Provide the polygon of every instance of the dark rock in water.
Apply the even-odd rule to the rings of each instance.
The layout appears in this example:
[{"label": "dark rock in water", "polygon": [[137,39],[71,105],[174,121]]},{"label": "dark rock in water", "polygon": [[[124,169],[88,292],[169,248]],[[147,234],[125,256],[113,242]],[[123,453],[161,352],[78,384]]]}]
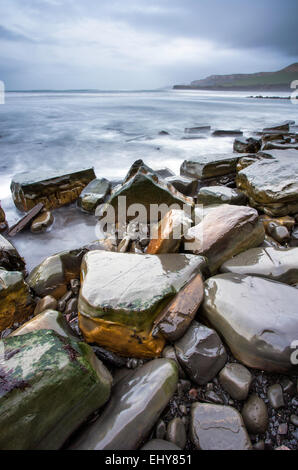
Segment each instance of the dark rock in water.
[{"label": "dark rock in water", "polygon": [[157,359],[149,362],[140,368],[130,373],[117,383],[113,390],[112,398],[97,421],[85,428],[70,446],[71,449],[84,450],[134,450],[138,448],[148,435],[172,397],[176,389],[178,381],[178,373],[176,364],[172,361],[165,359]]},{"label": "dark rock in water", "polygon": [[170,134],[170,133],[166,131],[163,130],[159,132],[158,135],[163,136],[171,135]]},{"label": "dark rock in water", "polygon": [[225,366],[221,371],[219,375],[219,379],[222,386],[229,394],[233,399],[242,401],[247,398],[252,381],[252,376],[248,369],[246,369],[243,365],[235,363],[230,363]]},{"label": "dark rock in water", "polygon": [[236,166],[239,158],[240,157],[234,154],[210,154],[198,157],[192,160],[188,160],[184,161],[181,167],[180,172],[181,176],[186,176],[194,179],[203,180],[210,178],[218,177],[231,174],[236,172]]},{"label": "dark rock in water", "polygon": [[13,177],[11,185],[12,196],[15,204],[18,209],[26,212],[33,208],[36,204],[40,203],[44,204],[45,208],[49,210],[60,207],[75,201],[79,196],[82,191],[90,182],[96,178],[93,168],[89,168],[71,172],[55,171],[51,172],[47,171],[43,173],[41,171],[37,171],[19,174]]},{"label": "dark rock in water", "polygon": [[298,212],[298,166],[297,151],[293,150],[288,150],[282,151],[274,150],[266,153],[260,153],[270,158],[261,158],[239,172],[236,179],[238,188],[245,192],[249,199],[251,205],[263,211],[270,216],[284,216],[290,214],[294,214]]},{"label": "dark rock in water", "polygon": [[154,439],[145,444],[140,450],[145,451],[174,451],[183,450],[171,442],[159,439]]},{"label": "dark rock in water", "polygon": [[24,259],[20,255],[16,249],[7,239],[0,235],[0,267],[8,271],[19,271],[25,274],[26,272],[26,268]]},{"label": "dark rock in water", "polygon": [[278,409],[285,406],[285,405],[282,388],[280,384],[276,384],[271,386],[270,386],[268,390],[268,397],[270,405],[275,409]]},{"label": "dark rock in water", "polygon": [[[278,124],[275,125],[271,127],[268,127],[263,129],[263,132],[278,131],[289,132],[290,125],[294,124],[293,123],[293,121],[285,121],[285,122]],[[295,122],[294,123],[295,125]]]},{"label": "dark rock in water", "polygon": [[198,450],[251,450],[252,446],[241,416],[237,410],[231,407],[211,404],[196,403],[192,405],[190,431],[191,440]]},{"label": "dark rock in water", "polygon": [[224,339],[237,359],[244,364],[250,367],[267,371],[285,373],[298,368],[292,364],[291,357],[292,353],[291,344],[297,340],[298,322],[297,308],[298,292],[294,287],[259,277],[246,276],[229,273],[215,276],[207,280],[205,284],[205,297],[203,305],[200,311],[203,318],[214,327]]},{"label": "dark rock in water", "polygon": [[57,308],[57,300],[53,297],[49,295],[50,296],[46,296],[39,300],[35,307],[34,314],[36,316],[45,311],[46,310],[56,310]]},{"label": "dark rock in water", "polygon": [[238,138],[234,140],[234,145],[233,147],[235,152],[242,153],[256,153],[261,149],[262,143],[261,139],[249,138]]},{"label": "dark rock in water", "polygon": [[130,357],[155,357],[160,355],[164,345],[164,339],[159,335],[155,339],[152,335],[153,323],[161,311],[173,298],[205,264],[204,258],[191,255],[178,254],[162,255],[143,255],[94,251],[85,256],[82,265],[82,284],[79,300],[79,315],[80,327],[87,341],[91,343],[95,343],[118,354]]},{"label": "dark rock in water", "polygon": [[10,327],[15,323],[21,322],[29,318],[33,314],[34,308],[34,302],[29,290],[29,286],[25,283],[22,272],[6,271],[0,268],[0,332]]},{"label": "dark rock in water", "polygon": [[154,323],[154,332],[159,331],[166,340],[170,342],[174,342],[181,338],[185,334],[196,314],[203,300],[204,294],[203,278],[201,274],[198,275],[188,283],[164,309]]},{"label": "dark rock in water", "polygon": [[162,353],[162,357],[168,359],[170,359],[176,362],[178,369],[179,378],[182,379],[186,379],[186,376],[179,362],[176,354],[175,349],[173,346],[166,346],[163,351]]},{"label": "dark rock in water", "polygon": [[176,176],[174,172],[168,168],[162,168],[154,171],[160,177],[164,179],[171,177],[175,177]]},{"label": "dark rock in water", "polygon": [[2,366],[1,394],[0,403],[2,412],[0,417],[1,429],[6,431],[0,433],[0,449],[5,450],[50,450],[59,449],[67,439],[92,413],[103,405],[109,398],[112,378],[104,366],[95,357],[90,347],[85,344],[62,337],[53,331],[43,330],[19,336],[9,337],[1,341],[1,345],[4,349],[4,360]]},{"label": "dark rock in water", "polygon": [[298,226],[296,226],[293,231],[291,235],[290,246],[293,247],[298,247]]},{"label": "dark rock in water", "polygon": [[259,220],[257,211],[247,206],[238,206],[222,204],[207,214],[199,224],[193,227],[188,231],[187,236],[188,243],[184,245],[186,250],[207,257],[208,261],[208,266],[211,273],[215,273],[224,262],[232,257],[249,248],[258,246],[264,241],[265,233],[263,225]]},{"label": "dark rock in water", "polygon": [[8,222],[7,224],[5,213],[2,207],[1,206],[1,201],[0,203],[0,232],[4,232],[8,227]]},{"label": "dark rock in water", "polygon": [[94,213],[97,206],[104,203],[111,189],[111,183],[104,178],[100,179],[96,179],[92,181],[83,190],[80,195],[77,201],[77,206],[85,212]]},{"label": "dark rock in water", "polygon": [[36,217],[44,209],[44,205],[41,203],[39,203],[35,206],[23,217],[14,225],[9,229],[8,236],[13,237],[18,233],[29,226],[31,223]]},{"label": "dark rock in water", "polygon": [[174,444],[178,447],[183,450],[185,447],[187,439],[185,426],[181,418],[175,418],[169,422],[167,429],[167,433],[166,440]]},{"label": "dark rock in water", "polygon": [[93,345],[92,348],[97,357],[104,363],[106,363],[112,367],[121,368],[126,366],[126,359],[118,356],[110,351],[108,351],[105,349],[95,345]]},{"label": "dark rock in water", "polygon": [[194,134],[202,132],[207,132],[211,131],[211,126],[196,126],[198,127],[186,128],[185,129],[185,133],[188,134]]},{"label": "dark rock in water", "polygon": [[207,383],[214,378],[217,374],[224,366],[227,360],[227,355],[224,347],[217,333],[209,328],[194,321],[184,336],[179,341],[175,343],[175,348],[177,357],[180,363],[191,379],[198,384],[202,385]]},{"label": "dark rock in water", "polygon": [[266,143],[267,142],[275,141],[280,140],[282,140],[284,138],[284,134],[282,133],[275,132],[271,132],[266,134],[266,133],[262,135],[262,141]]},{"label": "dark rock in water", "polygon": [[196,179],[189,178],[181,176],[175,176],[177,175],[169,177],[168,177],[164,180],[168,183],[172,184],[176,190],[183,194],[187,196],[193,196],[195,195],[198,183]]},{"label": "dark rock in water", "polygon": [[271,247],[263,248],[262,246],[257,248],[253,248],[242,253],[229,260],[222,265],[220,269],[221,273],[231,273],[245,275],[259,276],[289,284],[293,284],[298,282],[298,248],[282,249]]},{"label": "dark rock in water", "polygon": [[197,198],[197,202],[204,205],[217,204],[245,205],[247,201],[246,195],[239,190],[217,185],[218,186],[214,186],[202,187],[199,192]]},{"label": "dark rock in water", "polygon": [[269,422],[268,412],[267,407],[265,403],[261,398],[256,395],[252,395],[249,399],[245,404],[242,410],[242,415],[244,423],[249,433],[254,434],[264,434],[267,430]]},{"label": "dark rock in water", "polygon": [[44,211],[46,212],[42,212],[39,216],[34,219],[31,225],[31,232],[34,233],[39,233],[43,232],[50,227],[51,227],[54,221],[54,217],[50,211]]},{"label": "dark rock in water", "polygon": [[243,136],[243,132],[239,130],[215,130],[212,134],[212,136],[217,137],[228,137],[239,136]]},{"label": "dark rock in water", "polygon": [[[147,211],[143,214],[139,214],[139,218],[143,217],[145,219],[140,221],[145,223],[150,222],[157,222],[160,218],[160,213],[153,214],[152,208],[153,203],[157,207],[163,204],[170,206],[175,204],[175,209],[183,208],[184,205],[190,208],[193,206],[193,199],[185,196],[177,191],[170,183],[167,183],[151,169],[140,160],[133,164],[122,186],[116,188],[107,202],[107,204],[113,207],[115,211],[116,223],[119,218],[119,197],[126,197],[126,209],[136,203],[141,204]],[[135,218],[135,212],[131,215],[124,211],[124,223]],[[103,214],[105,209],[103,208]]]}]

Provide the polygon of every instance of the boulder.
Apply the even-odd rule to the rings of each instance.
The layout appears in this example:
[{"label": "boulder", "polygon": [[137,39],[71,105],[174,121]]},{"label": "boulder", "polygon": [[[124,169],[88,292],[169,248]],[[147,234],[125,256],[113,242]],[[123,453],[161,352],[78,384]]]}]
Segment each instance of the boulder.
[{"label": "boulder", "polygon": [[49,295],[42,298],[38,301],[35,308],[34,313],[35,316],[38,315],[46,310],[56,310],[57,308],[58,303],[56,299],[53,297]]},{"label": "boulder", "polygon": [[0,269],[0,332],[16,323],[22,322],[32,315],[34,310],[34,303],[27,284],[25,282],[21,272],[7,271]]},{"label": "boulder", "polygon": [[6,338],[0,342],[2,355],[1,362],[1,380],[0,403],[1,408],[0,425],[0,450],[50,450],[59,449],[67,439],[92,413],[103,405],[109,399],[112,379],[109,373],[102,363],[97,359],[88,345],[67,339],[50,330],[42,330],[22,335]]},{"label": "boulder", "polygon": [[190,432],[191,440],[198,450],[252,450],[251,442],[244,425],[243,420],[239,412],[235,409],[229,406],[225,406],[201,403],[194,403],[192,406],[191,415]]},{"label": "boulder", "polygon": [[178,381],[178,372],[175,362],[165,359],[156,359],[131,372],[116,384],[113,390],[112,398],[97,421],[87,426],[70,445],[70,449],[83,450],[137,450],[147,437],[175,392]]},{"label": "boulder", "polygon": [[166,213],[166,214],[156,227],[152,230],[151,239],[146,251],[147,254],[157,254],[174,253],[178,252],[184,234],[188,231],[192,224],[191,218],[187,216],[183,210],[178,210],[172,209]]},{"label": "boulder", "polygon": [[297,151],[293,150],[286,150],[282,151],[274,150],[263,154],[270,158],[262,158],[253,162],[252,164],[241,170],[238,174],[236,179],[238,188],[242,190],[249,198],[250,205],[264,211],[268,215],[275,217],[298,213],[298,166]]},{"label": "boulder", "polygon": [[224,262],[234,256],[250,248],[258,246],[264,241],[265,233],[263,225],[259,220],[257,211],[247,206],[238,206],[224,204],[208,212],[201,222],[189,230],[187,234],[187,238],[189,242],[185,244],[185,250],[207,257],[209,264],[210,273],[215,273]]},{"label": "boulder", "polygon": [[9,336],[19,336],[27,334],[33,332],[43,330],[53,330],[62,337],[76,339],[71,329],[62,313],[49,309],[37,315],[17,329],[12,332]]},{"label": "boulder", "polygon": [[240,157],[234,154],[210,154],[198,157],[192,160],[188,160],[184,161],[181,167],[180,172],[181,175],[184,176],[199,180],[204,180],[210,178],[218,177],[226,175],[235,174],[236,172],[236,166],[239,158]]},{"label": "boulder", "polygon": [[26,268],[24,259],[20,255],[16,249],[7,239],[0,235],[0,268],[4,269],[8,271],[19,271],[25,274],[26,272]]},{"label": "boulder", "polygon": [[8,227],[8,222],[7,224],[5,213],[2,207],[1,206],[1,201],[0,203],[0,232],[4,232]]},{"label": "boulder", "polygon": [[194,321],[184,336],[180,340],[175,343],[175,348],[177,357],[182,367],[187,373],[191,380],[200,385],[203,385],[211,381],[224,366],[227,360],[227,353],[217,333],[209,328],[195,321]]},{"label": "boulder", "polygon": [[200,312],[202,317],[222,336],[236,358],[246,366],[271,372],[287,373],[295,368],[291,361],[292,350],[291,345],[297,339],[298,323],[297,305],[298,299],[298,291],[293,287],[267,279],[257,277],[228,273],[215,276],[207,280],[205,284],[205,298]]},{"label": "boulder", "polygon": [[277,132],[275,131],[289,132],[290,126],[291,124],[292,126],[293,121],[284,121],[286,122],[281,122],[283,123],[276,124],[271,127],[264,128],[263,131],[264,133],[269,132]]},{"label": "boulder", "polygon": [[27,212],[39,203],[44,204],[45,208],[49,210],[57,208],[73,202],[77,199],[82,191],[90,182],[96,178],[93,167],[86,169],[82,169],[70,172],[64,171],[43,171],[38,170],[26,173],[21,173],[13,177],[11,184],[12,197],[17,208],[22,211]]},{"label": "boulder", "polygon": [[234,147],[233,145],[234,152],[241,153],[256,153],[260,150],[262,145],[262,141],[261,139],[249,138],[236,138],[234,142]]},{"label": "boulder", "polygon": [[31,224],[31,228],[30,229],[32,233],[40,233],[45,231],[50,227],[51,227],[54,221],[54,217],[50,211],[45,211],[35,218]]},{"label": "boulder", "polygon": [[195,193],[197,188],[197,184],[198,184],[196,179],[188,178],[184,176],[178,176],[174,176],[168,177],[164,180],[168,183],[172,184],[176,190],[183,194],[187,196],[193,196]]},{"label": "boulder", "polygon": [[143,255],[95,251],[87,253],[83,260],[82,267],[82,285],[79,298],[79,322],[81,331],[88,342],[95,343],[121,355],[136,357],[155,357],[160,355],[164,345],[164,340],[159,334],[155,339],[152,335],[153,323],[163,309],[173,298],[200,270],[205,264],[205,260],[201,257],[181,254],[159,255]]},{"label": "boulder", "polygon": [[85,187],[81,193],[77,201],[77,204],[80,209],[86,212],[93,213],[95,212],[96,207],[105,202],[106,199],[111,189],[111,183],[104,178],[100,179],[95,179]]},{"label": "boulder", "polygon": [[242,253],[227,261],[221,266],[220,271],[223,273],[232,273],[236,274],[258,276],[263,277],[288,284],[294,284],[298,282],[298,248],[280,249],[273,247],[259,247],[257,248],[253,248]]},{"label": "boulder", "polygon": [[221,186],[212,186],[202,187],[199,191],[197,198],[197,203],[205,205],[224,204],[241,205],[245,205],[247,201],[247,196],[237,189],[229,188],[225,186]]},{"label": "boulder", "polygon": [[169,342],[174,342],[181,338],[186,332],[194,318],[203,300],[204,294],[204,288],[202,274],[197,274],[173,299],[162,311],[155,321],[154,324],[154,334],[158,332]]}]

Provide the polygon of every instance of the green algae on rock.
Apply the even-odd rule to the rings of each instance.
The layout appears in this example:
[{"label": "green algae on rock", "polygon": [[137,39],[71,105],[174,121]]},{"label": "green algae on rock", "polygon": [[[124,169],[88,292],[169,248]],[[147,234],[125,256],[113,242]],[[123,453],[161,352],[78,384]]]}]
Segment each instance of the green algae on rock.
[{"label": "green algae on rock", "polygon": [[42,172],[38,170],[26,173],[25,172],[14,176],[11,183],[11,190],[13,199],[16,206],[19,210],[26,212],[33,208],[37,203],[43,203],[45,208],[49,210],[74,202],[79,196],[82,191],[90,182],[96,178],[93,168],[76,170],[71,172],[64,172],[60,170],[49,172],[50,171]]},{"label": "green algae on rock", "polygon": [[70,445],[70,449],[81,450],[135,450],[139,448],[147,437],[162,412],[169,402],[176,390],[178,382],[178,368],[174,361],[166,359],[156,359],[129,373],[115,385],[111,399],[99,419],[85,429],[81,433]]},{"label": "green algae on rock", "polygon": [[0,269],[0,332],[18,322],[24,321],[33,314],[35,304],[29,290],[28,286],[25,282],[21,272],[11,271]]},{"label": "green algae on rock", "polygon": [[298,324],[297,306],[298,302],[298,290],[285,284],[258,277],[227,273],[209,278],[205,283],[205,297],[199,314],[222,336],[236,358],[246,366],[270,372],[287,373],[298,368],[291,361],[293,351],[291,347],[292,343],[297,340]]},{"label": "green algae on rock", "polygon": [[82,285],[78,306],[80,327],[87,341],[97,343],[101,346],[123,355],[137,357],[150,357],[159,356],[164,346],[164,339],[160,337],[153,338],[152,333],[153,322],[162,310],[173,298],[205,265],[205,259],[199,256],[179,254],[155,255],[144,255],[95,251],[85,254],[82,265]]},{"label": "green algae on rock", "polygon": [[95,356],[91,348],[85,344],[63,338],[53,331],[47,329],[18,336],[6,338],[0,342],[3,353],[1,368],[0,403],[1,408],[0,425],[0,450],[53,450],[61,447],[73,431],[108,400],[110,394],[112,378],[107,370]]},{"label": "green algae on rock", "polygon": [[91,213],[94,213],[97,206],[103,203],[108,195],[111,189],[111,183],[104,178],[100,179],[96,179],[92,181],[85,188],[80,195],[77,201],[78,207],[83,211]]}]

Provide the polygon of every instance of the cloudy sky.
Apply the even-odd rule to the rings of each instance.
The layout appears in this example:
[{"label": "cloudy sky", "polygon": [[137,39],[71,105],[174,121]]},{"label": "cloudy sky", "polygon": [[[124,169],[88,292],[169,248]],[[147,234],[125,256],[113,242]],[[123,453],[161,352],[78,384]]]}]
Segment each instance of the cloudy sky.
[{"label": "cloudy sky", "polygon": [[298,60],[298,0],[48,0],[0,0],[0,80],[4,81],[7,89],[79,89],[86,88],[109,89],[150,89],[167,86],[177,83],[185,83],[213,74],[277,70]]}]

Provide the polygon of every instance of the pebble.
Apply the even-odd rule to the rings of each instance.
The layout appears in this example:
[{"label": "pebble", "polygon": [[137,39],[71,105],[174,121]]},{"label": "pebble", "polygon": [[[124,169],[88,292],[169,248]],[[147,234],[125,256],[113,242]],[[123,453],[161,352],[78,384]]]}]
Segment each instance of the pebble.
[{"label": "pebble", "polygon": [[180,418],[175,418],[169,422],[167,429],[167,433],[166,440],[176,445],[182,449],[186,448],[185,447],[187,438],[186,433],[185,426],[183,422]]},{"label": "pebble", "polygon": [[264,401],[256,395],[252,395],[249,399],[245,404],[242,410],[242,416],[247,429],[250,433],[255,434],[261,434],[265,433],[268,427],[269,418],[268,417],[268,412],[267,407]]},{"label": "pebble", "polygon": [[196,400],[198,397],[198,393],[197,389],[194,389],[194,388],[190,390],[189,393],[189,397],[192,399]]},{"label": "pebble", "polygon": [[282,388],[285,393],[287,393],[292,396],[295,394],[295,384],[287,377],[286,377],[282,379],[281,384]]},{"label": "pebble", "polygon": [[285,406],[282,388],[280,384],[276,384],[271,386],[270,386],[268,390],[268,397],[270,405],[275,409],[278,409],[284,406]]},{"label": "pebble", "polygon": [[219,375],[219,380],[222,386],[229,394],[233,399],[238,400],[246,400],[252,381],[252,375],[247,368],[240,364],[234,363],[230,363],[225,366],[222,370]]},{"label": "pebble", "polygon": [[78,299],[76,298],[72,298],[67,302],[65,310],[65,315],[69,315],[73,313],[77,313],[78,301]]},{"label": "pebble", "polygon": [[155,433],[156,439],[164,439],[166,434],[166,425],[164,421],[162,420],[160,420],[157,425]]},{"label": "pebble", "polygon": [[56,310],[57,308],[57,301],[54,297],[50,296],[46,296],[41,299],[40,299],[36,305],[34,312],[34,316],[36,316],[46,310]]},{"label": "pebble", "polygon": [[281,435],[286,435],[288,432],[288,425],[285,423],[283,423],[279,425],[278,430],[278,434]]},{"label": "pebble", "polygon": [[70,286],[71,290],[73,293],[73,294],[77,296],[79,294],[80,286],[80,281],[77,279],[72,279],[70,282]]},{"label": "pebble", "polygon": [[296,415],[291,415],[290,420],[293,425],[297,427],[298,427],[298,416]]},{"label": "pebble", "polygon": [[222,399],[220,398],[218,394],[217,394],[213,391],[209,391],[205,393],[205,399],[208,403],[209,402],[216,404],[220,404],[222,405],[224,403]]}]

